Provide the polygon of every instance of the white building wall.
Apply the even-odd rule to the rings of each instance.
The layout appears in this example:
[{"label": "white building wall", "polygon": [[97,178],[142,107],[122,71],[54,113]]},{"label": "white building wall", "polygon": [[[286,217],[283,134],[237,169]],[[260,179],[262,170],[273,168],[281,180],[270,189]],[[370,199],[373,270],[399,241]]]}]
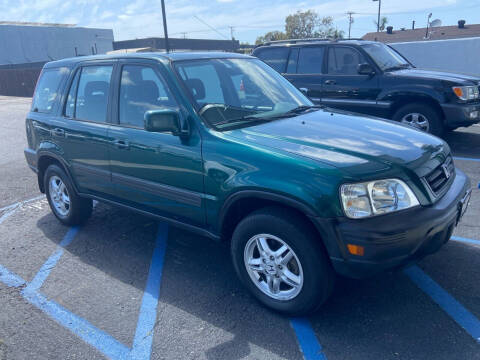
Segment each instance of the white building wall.
[{"label": "white building wall", "polygon": [[480,76],[480,37],[471,38],[444,40],[433,40],[413,42],[395,43],[389,44],[403,55],[417,67],[426,69],[430,69]]}]

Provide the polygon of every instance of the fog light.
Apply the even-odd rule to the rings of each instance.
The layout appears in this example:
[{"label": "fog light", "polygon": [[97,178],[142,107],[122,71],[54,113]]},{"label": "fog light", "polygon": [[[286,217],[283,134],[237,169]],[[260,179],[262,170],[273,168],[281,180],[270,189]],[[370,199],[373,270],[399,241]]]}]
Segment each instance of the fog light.
[{"label": "fog light", "polygon": [[471,119],[474,119],[478,117],[479,115],[479,111],[477,110],[478,111],[474,111],[470,112],[470,115],[469,115]]},{"label": "fog light", "polygon": [[353,255],[362,256],[364,255],[364,247],[362,246],[350,244],[347,244],[348,251]]}]

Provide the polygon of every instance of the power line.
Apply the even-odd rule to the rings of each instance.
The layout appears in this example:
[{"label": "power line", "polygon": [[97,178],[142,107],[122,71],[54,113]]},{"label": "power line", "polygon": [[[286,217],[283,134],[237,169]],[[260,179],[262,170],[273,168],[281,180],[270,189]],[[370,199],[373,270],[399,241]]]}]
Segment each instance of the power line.
[{"label": "power line", "polygon": [[194,15],[195,18],[202,23],[211,29],[225,39],[229,40],[228,39],[228,37],[227,37],[223,34],[221,33],[216,29],[211,26],[207,23],[201,19],[196,15]]}]

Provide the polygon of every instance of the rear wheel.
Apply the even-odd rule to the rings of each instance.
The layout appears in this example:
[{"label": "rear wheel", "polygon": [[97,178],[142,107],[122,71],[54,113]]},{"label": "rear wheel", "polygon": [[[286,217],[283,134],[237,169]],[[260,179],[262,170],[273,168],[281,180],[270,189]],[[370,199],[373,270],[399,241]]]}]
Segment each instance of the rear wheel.
[{"label": "rear wheel", "polygon": [[67,225],[78,225],[83,223],[91,216],[93,205],[92,200],[80,197],[75,192],[69,177],[58,165],[50,165],[45,172],[44,181],[44,186],[48,202],[53,213],[61,222]]},{"label": "rear wheel", "polygon": [[441,116],[436,109],[426,104],[420,103],[406,104],[399,109],[394,113],[393,120],[409,125],[418,129],[432,134],[437,136],[441,136],[445,130]]},{"label": "rear wheel", "polygon": [[255,212],[243,219],[234,231],[231,244],[232,259],[238,276],[244,284],[257,299],[265,305],[277,311],[290,315],[302,315],[313,312],[324,303],[332,292],[334,281],[333,271],[319,238],[311,225],[300,216],[280,208],[270,207]]}]

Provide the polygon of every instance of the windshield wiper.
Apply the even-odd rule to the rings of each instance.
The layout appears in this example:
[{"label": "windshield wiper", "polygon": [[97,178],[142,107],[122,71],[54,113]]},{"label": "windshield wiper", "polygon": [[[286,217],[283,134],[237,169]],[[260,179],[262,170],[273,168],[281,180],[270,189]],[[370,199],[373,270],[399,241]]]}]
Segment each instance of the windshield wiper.
[{"label": "windshield wiper", "polygon": [[214,126],[229,124],[245,122],[253,122],[251,121],[260,122],[266,122],[275,120],[285,118],[291,117],[301,113],[307,110],[325,108],[321,105],[302,105],[288,111],[284,113],[279,114],[270,116],[258,116],[259,113],[253,115],[249,115],[242,117],[234,119],[230,119],[215,123]]},{"label": "windshield wiper", "polygon": [[290,110],[283,114],[298,114],[311,109],[320,109],[325,107],[322,105],[302,105]]},{"label": "windshield wiper", "polygon": [[397,65],[388,67],[384,69],[384,71],[388,71],[399,70],[403,69],[410,68],[410,65],[408,64],[403,64],[401,65]]}]

